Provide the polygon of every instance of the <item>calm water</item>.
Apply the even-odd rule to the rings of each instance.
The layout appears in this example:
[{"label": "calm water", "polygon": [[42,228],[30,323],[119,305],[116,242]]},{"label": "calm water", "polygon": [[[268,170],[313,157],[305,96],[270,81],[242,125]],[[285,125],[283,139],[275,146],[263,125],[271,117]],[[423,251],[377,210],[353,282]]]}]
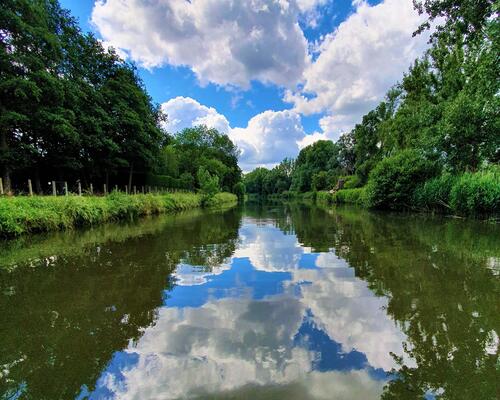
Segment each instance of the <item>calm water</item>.
[{"label": "calm water", "polygon": [[298,205],[247,205],[245,209],[205,213],[199,212],[156,218],[129,225],[110,225],[87,231],[34,237],[0,246],[0,398],[5,399],[250,399],[434,399],[498,399],[500,394],[500,362],[498,357],[500,325],[500,226],[486,223],[409,215],[376,214],[347,208],[329,211]]}]

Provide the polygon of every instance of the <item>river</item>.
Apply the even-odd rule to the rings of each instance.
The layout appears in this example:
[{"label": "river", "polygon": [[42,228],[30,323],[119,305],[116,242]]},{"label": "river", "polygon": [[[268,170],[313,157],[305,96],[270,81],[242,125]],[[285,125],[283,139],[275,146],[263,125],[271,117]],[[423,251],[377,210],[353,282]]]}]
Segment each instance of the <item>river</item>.
[{"label": "river", "polygon": [[0,246],[0,399],[134,399],[138,400],[203,399],[369,400],[374,399],[499,399],[500,390],[499,336],[500,332],[500,228],[498,224],[409,214],[374,213],[354,208],[325,209],[294,204],[252,204],[225,211],[199,211],[145,219],[141,222],[101,226],[93,229],[27,237]]}]

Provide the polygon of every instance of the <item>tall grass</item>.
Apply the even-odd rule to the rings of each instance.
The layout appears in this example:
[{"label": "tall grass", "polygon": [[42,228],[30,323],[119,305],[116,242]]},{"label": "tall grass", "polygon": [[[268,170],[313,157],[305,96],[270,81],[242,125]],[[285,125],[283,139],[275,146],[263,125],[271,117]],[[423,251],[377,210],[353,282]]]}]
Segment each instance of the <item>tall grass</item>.
[{"label": "tall grass", "polygon": [[336,192],[332,195],[332,203],[343,204],[354,204],[364,206],[368,205],[366,186],[361,188],[347,189],[343,189]]},{"label": "tall grass", "polygon": [[414,202],[417,207],[428,210],[450,213],[466,216],[496,217],[500,216],[500,167],[494,166],[482,171],[473,173],[467,172],[460,175],[456,175],[444,174],[426,182],[415,190],[414,197]]},{"label": "tall grass", "polygon": [[[191,193],[172,193],[160,195],[150,194],[128,195],[114,192],[108,196],[102,197],[82,197],[76,196],[54,197],[16,197],[0,199],[0,237],[12,237],[27,233],[60,230],[112,221],[127,219],[148,215],[185,210],[202,206],[203,195]],[[214,196],[211,206],[219,206],[226,203],[235,203],[237,200],[236,196],[228,193],[221,193]]]}]

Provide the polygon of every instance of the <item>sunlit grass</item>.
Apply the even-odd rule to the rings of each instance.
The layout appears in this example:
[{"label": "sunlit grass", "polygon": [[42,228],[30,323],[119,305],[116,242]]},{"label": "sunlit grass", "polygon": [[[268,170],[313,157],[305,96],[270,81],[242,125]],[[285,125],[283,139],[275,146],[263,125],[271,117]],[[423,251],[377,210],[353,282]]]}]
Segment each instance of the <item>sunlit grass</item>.
[{"label": "sunlit grass", "polygon": [[[143,194],[133,195],[127,195],[115,192],[107,196],[99,197],[63,196],[59,197],[47,196],[0,198],[0,235],[4,237],[13,237],[28,233],[69,229],[76,227],[93,225],[104,222],[131,219],[142,216],[186,210],[202,206],[203,195],[193,193]],[[219,193],[213,197],[207,205],[212,206],[218,206],[228,203],[234,203],[238,200],[235,195],[227,193]]]}]

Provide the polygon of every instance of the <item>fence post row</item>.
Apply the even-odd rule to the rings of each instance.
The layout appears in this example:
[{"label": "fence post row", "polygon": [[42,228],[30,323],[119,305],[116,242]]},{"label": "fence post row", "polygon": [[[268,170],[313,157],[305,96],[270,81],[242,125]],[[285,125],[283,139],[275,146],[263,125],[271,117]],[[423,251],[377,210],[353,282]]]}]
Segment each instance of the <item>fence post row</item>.
[{"label": "fence post row", "polygon": [[56,186],[56,182],[54,181],[52,181],[52,192],[53,196],[57,196]]},{"label": "fence post row", "polygon": [[66,181],[65,180],[64,185],[65,196],[68,196],[68,185]]},{"label": "fence post row", "polygon": [[81,182],[78,182],[78,192],[79,196],[82,196],[82,191]]},{"label": "fence post row", "polygon": [[29,196],[33,196],[32,184],[31,179],[28,179],[28,186]]}]

